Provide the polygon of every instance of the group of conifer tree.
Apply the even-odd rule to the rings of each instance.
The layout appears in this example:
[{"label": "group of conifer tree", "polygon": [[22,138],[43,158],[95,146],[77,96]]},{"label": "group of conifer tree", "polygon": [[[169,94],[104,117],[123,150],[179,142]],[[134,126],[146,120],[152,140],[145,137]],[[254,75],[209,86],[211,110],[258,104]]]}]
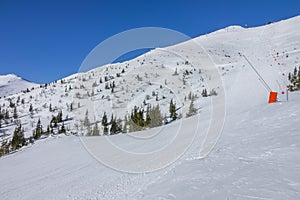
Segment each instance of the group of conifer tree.
[{"label": "group of conifer tree", "polygon": [[291,91],[300,90],[300,66],[298,69],[295,67],[293,72],[292,73],[290,72],[288,76],[288,80],[289,80],[291,84],[287,87],[289,87],[288,89]]},{"label": "group of conifer tree", "polygon": [[[9,100],[9,105],[12,110],[13,108],[13,114],[11,118],[8,110],[5,110],[0,107],[0,129],[2,126],[2,120],[9,126],[9,122],[14,123],[16,126],[11,140],[3,140],[0,147],[0,157],[11,152],[16,150],[24,146],[26,146],[30,143],[34,143],[34,141],[40,139],[43,135],[48,136],[51,134],[59,134],[66,133],[66,129],[64,125],[62,110],[57,115],[52,117],[50,123],[47,127],[46,132],[44,129],[39,118],[37,122],[36,127],[33,131],[33,135],[26,139],[24,135],[24,130],[22,126],[21,120],[19,118],[16,104]],[[31,117],[33,117],[34,111],[32,104],[30,104],[29,111]],[[50,104],[49,112],[53,111]]]}]

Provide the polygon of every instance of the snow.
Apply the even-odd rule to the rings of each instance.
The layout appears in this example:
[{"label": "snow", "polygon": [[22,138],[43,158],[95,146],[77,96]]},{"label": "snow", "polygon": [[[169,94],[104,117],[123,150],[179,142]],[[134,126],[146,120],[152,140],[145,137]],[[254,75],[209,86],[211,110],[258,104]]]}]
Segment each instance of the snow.
[{"label": "snow", "polygon": [[[81,135],[81,131],[76,129],[75,123],[79,124],[88,108],[91,122],[99,120],[104,112],[122,117],[136,105],[141,106],[146,94],[150,95],[149,103],[154,104],[159,103],[163,113],[168,113],[168,105],[171,98],[176,99],[177,106],[183,106],[179,111],[184,117],[190,102],[183,99],[191,91],[198,96],[195,103],[199,111],[199,115],[182,119],[164,126],[135,133],[93,137],[56,135],[37,141],[33,144],[0,158],[0,199],[231,199],[298,199],[300,195],[300,153],[299,92],[289,93],[289,101],[285,101],[287,96],[279,94],[278,102],[274,104],[267,104],[269,92],[263,85],[254,71],[241,55],[245,55],[255,67],[273,91],[281,92],[288,82],[282,73],[286,74],[299,66],[300,33],[297,28],[300,24],[300,16],[261,27],[246,29],[234,26],[170,47],[154,50],[131,61],[104,66],[85,73],[76,74],[65,78],[66,84],[57,83],[45,88],[37,88],[29,93],[9,96],[15,100],[18,95],[25,99],[26,104],[17,106],[28,138],[31,134],[39,117],[45,128],[54,113],[49,113],[49,104],[62,110],[64,114],[75,119],[65,123],[70,130]],[[83,96],[92,90],[76,89],[66,92],[66,88],[83,85],[91,89],[93,83],[106,75],[114,75],[120,72],[124,67],[126,71],[121,77],[114,79],[117,86],[114,94],[104,88],[104,82],[94,88],[96,94],[90,98],[76,98],[76,92]],[[212,121],[214,112],[219,111],[221,116],[223,103],[226,107],[226,116],[223,131],[213,137],[219,139],[215,145],[207,146],[212,138],[207,136],[208,131],[216,125]],[[203,88],[207,88],[216,84],[217,97],[204,98],[200,97]],[[224,86],[224,94],[218,82],[210,82],[214,65],[219,70]],[[7,132],[0,139],[10,138],[14,125],[10,122],[2,128],[0,133]],[[186,70],[194,72],[186,77],[186,86],[182,85],[182,75]],[[199,59],[187,65],[182,57],[176,56],[179,52],[190,60]],[[33,116],[28,116],[28,108],[31,103],[36,110]],[[158,92],[160,98],[158,102],[151,96],[152,91]],[[65,105],[74,102],[75,111],[69,111]],[[173,76],[176,67],[180,75]],[[7,99],[1,99],[0,104],[7,103]],[[137,80],[136,75],[142,76],[142,81]],[[77,103],[81,104],[82,108],[77,108]],[[223,125],[221,118],[218,125]],[[211,102],[215,103],[213,108]]]},{"label": "snow", "polygon": [[0,75],[0,97],[8,96],[22,91],[23,90],[30,89],[37,86],[37,84],[32,83],[25,80],[24,80],[16,75],[12,74],[7,74],[9,75]]}]

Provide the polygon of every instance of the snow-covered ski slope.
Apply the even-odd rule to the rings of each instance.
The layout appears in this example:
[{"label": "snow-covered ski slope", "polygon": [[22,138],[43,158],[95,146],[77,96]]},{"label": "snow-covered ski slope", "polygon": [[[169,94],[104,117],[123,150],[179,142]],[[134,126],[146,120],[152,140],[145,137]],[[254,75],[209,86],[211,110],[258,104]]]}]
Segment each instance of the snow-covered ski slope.
[{"label": "snow-covered ski slope", "polygon": [[0,75],[0,97],[8,96],[22,91],[22,90],[26,90],[28,88],[30,89],[37,86],[37,84],[29,82],[13,74],[9,74],[7,75]]},{"label": "snow-covered ski slope", "polygon": [[[200,96],[203,87],[207,87],[206,82],[211,78],[201,59],[208,54],[219,70],[225,89],[226,118],[222,135],[211,153],[205,159],[198,159],[200,149],[210,124],[211,110],[209,104],[211,99],[199,97],[196,101],[197,108],[201,108],[198,116],[174,122],[161,128],[152,129],[131,134],[140,138],[152,135],[152,131],[160,133],[148,140],[135,140],[127,135],[108,136],[111,142],[129,151],[141,153],[158,150],[169,144],[170,140],[176,136],[176,131],[180,125],[184,126],[186,134],[196,131],[196,135],[191,146],[178,160],[167,167],[151,173],[132,174],[116,171],[104,165],[91,155],[85,145],[86,140],[99,145],[106,137],[53,136],[43,140],[37,141],[34,145],[23,148],[19,151],[0,158],[0,199],[231,199],[300,199],[300,137],[299,133],[300,127],[300,92],[290,93],[288,103],[283,92],[287,83],[286,76],[295,67],[299,67],[300,47],[300,16],[291,19],[260,27],[246,29],[234,26],[223,29],[165,49],[156,49],[134,60],[94,70],[95,77],[88,81],[90,85],[103,74],[115,74],[127,65],[126,72],[119,81],[123,81],[124,89],[118,88],[111,102],[106,101],[111,91],[105,91],[105,101],[96,95],[94,105],[99,101],[104,106],[96,106],[95,113],[112,112],[121,115],[137,104],[141,104],[147,91],[151,94],[153,90],[166,95],[166,100],[160,101],[162,110],[168,111],[169,98],[176,98],[184,103],[183,107],[188,107],[189,103],[183,100],[190,90]],[[43,120],[49,119],[49,114],[40,105],[44,98],[61,108],[67,114],[75,117],[85,112],[86,108],[75,110],[75,114],[67,111],[65,103],[74,101],[83,105],[85,100],[74,98],[67,98],[65,94],[65,86],[58,85],[54,88],[36,89],[28,94],[36,98],[32,105],[38,110],[33,118],[23,116],[22,122],[27,122],[27,130],[29,135],[31,121],[39,117]],[[247,57],[272,90],[279,92],[279,102],[275,104],[267,104],[269,90],[265,88],[254,71],[246,61],[242,55]],[[170,54],[171,50],[183,53],[191,58],[200,57],[199,66],[181,64],[182,60]],[[187,69],[197,71],[187,79],[187,86],[183,88],[182,81],[173,76],[176,67],[180,76]],[[146,82],[148,76],[158,83],[168,82],[168,88],[153,84],[147,87],[136,79],[138,73]],[[117,163],[127,163],[127,159],[111,151],[111,160]],[[89,76],[89,71],[86,75],[78,74],[65,79],[73,86],[78,82],[78,77]],[[156,157],[148,161],[150,165],[160,161]],[[203,48],[193,49],[193,42],[200,44]],[[98,150],[104,152],[108,149],[97,146]],[[23,110],[29,110],[27,100]],[[69,129],[76,131],[71,124]],[[175,92],[171,94],[167,88]],[[155,102],[155,98],[148,101]],[[137,163],[128,163],[129,166]],[[63,98],[63,103],[58,102]],[[185,115],[185,110],[181,111]]]}]

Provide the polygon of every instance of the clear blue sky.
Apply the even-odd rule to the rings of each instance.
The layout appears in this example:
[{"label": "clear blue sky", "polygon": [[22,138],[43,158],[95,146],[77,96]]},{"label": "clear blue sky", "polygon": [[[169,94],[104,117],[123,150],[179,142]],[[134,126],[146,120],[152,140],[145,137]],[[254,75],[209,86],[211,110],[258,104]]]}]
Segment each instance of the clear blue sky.
[{"label": "clear blue sky", "polygon": [[88,53],[98,44],[109,37],[122,31],[134,28],[151,26],[169,28],[179,31],[191,37],[195,37],[230,25],[255,26],[262,25],[269,21],[275,21],[292,17],[300,14],[300,1],[296,0],[253,0],[249,1],[237,0],[218,1],[214,0],[184,0],[180,1],[172,0],[127,0],[121,1],[111,0],[89,1],[65,0],[39,1],[28,0],[24,1],[6,0],[0,0],[0,74],[14,73],[28,80],[40,83],[46,83],[66,76],[75,73]]}]

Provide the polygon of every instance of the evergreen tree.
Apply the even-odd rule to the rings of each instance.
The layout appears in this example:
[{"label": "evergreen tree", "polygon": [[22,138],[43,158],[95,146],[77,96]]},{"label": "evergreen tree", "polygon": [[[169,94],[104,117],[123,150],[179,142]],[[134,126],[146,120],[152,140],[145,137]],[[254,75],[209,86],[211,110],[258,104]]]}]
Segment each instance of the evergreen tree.
[{"label": "evergreen tree", "polygon": [[190,104],[188,113],[185,115],[188,117],[190,117],[197,114],[197,110],[194,106],[194,99],[193,101],[192,99]]},{"label": "evergreen tree", "polygon": [[93,136],[99,136],[100,135],[100,131],[98,127],[98,123],[96,122],[93,128],[92,135]]},{"label": "evergreen tree", "polygon": [[57,122],[59,123],[63,121],[63,115],[62,111],[60,111],[57,116]]},{"label": "evergreen tree", "polygon": [[119,117],[116,121],[116,132],[119,133],[123,132],[122,127],[122,121]]},{"label": "evergreen tree", "polygon": [[48,137],[51,133],[50,128],[50,127],[48,124],[47,129],[45,133]]},{"label": "evergreen tree", "polygon": [[8,109],[7,111],[6,109],[5,116],[4,118],[7,120],[10,118],[9,113]]},{"label": "evergreen tree", "polygon": [[60,130],[59,131],[60,134],[65,134],[66,132],[65,126],[64,123],[63,123]]},{"label": "evergreen tree", "polygon": [[9,148],[11,144],[5,140],[3,140],[1,144],[0,151],[0,157],[9,153]]},{"label": "evergreen tree", "polygon": [[202,93],[202,97],[208,97],[207,90],[205,89],[203,89]]},{"label": "evergreen tree", "polygon": [[15,107],[14,106],[13,118],[16,119],[18,118],[17,108]]},{"label": "evergreen tree", "polygon": [[188,99],[191,100],[192,100],[192,95],[191,91],[188,95]]},{"label": "evergreen tree", "polygon": [[106,113],[105,112],[102,118],[102,125],[104,129],[104,134],[108,134],[108,129],[107,124],[108,122]]},{"label": "evergreen tree", "polygon": [[31,103],[30,106],[29,111],[32,116],[33,114],[33,107]]},{"label": "evergreen tree", "polygon": [[90,126],[90,121],[88,117],[88,110],[86,110],[84,121],[84,124],[82,124],[86,127]]},{"label": "evergreen tree", "polygon": [[176,108],[176,104],[174,102],[173,104],[173,99],[171,99],[169,109],[170,114],[170,118],[172,118],[172,120],[176,120],[177,118]]},{"label": "evergreen tree", "polygon": [[155,127],[161,126],[162,125],[163,117],[161,113],[159,105],[154,106],[156,107],[150,108],[149,117],[151,121],[149,126],[150,128]]},{"label": "evergreen tree", "polygon": [[150,110],[151,107],[149,105],[147,108],[146,115],[145,126],[149,126],[151,123]]},{"label": "evergreen tree", "polygon": [[29,139],[29,143],[32,144],[34,143],[34,139],[33,136],[30,136]]},{"label": "evergreen tree", "polygon": [[34,136],[33,136],[35,140],[39,139],[41,137],[42,133],[43,132],[41,123],[40,118],[37,123],[37,126],[36,127]]},{"label": "evergreen tree", "polygon": [[110,124],[111,122],[110,135],[112,135],[116,134],[117,130],[117,125],[116,120],[113,116],[113,115],[112,113]]},{"label": "evergreen tree", "polygon": [[11,143],[12,149],[13,150],[15,150],[21,148],[21,147],[26,145],[26,143],[24,135],[24,129],[23,131],[22,126],[20,122],[15,129]]},{"label": "evergreen tree", "polygon": [[56,128],[58,123],[57,117],[56,116],[52,116],[52,118],[50,124],[51,129],[52,128]]}]

